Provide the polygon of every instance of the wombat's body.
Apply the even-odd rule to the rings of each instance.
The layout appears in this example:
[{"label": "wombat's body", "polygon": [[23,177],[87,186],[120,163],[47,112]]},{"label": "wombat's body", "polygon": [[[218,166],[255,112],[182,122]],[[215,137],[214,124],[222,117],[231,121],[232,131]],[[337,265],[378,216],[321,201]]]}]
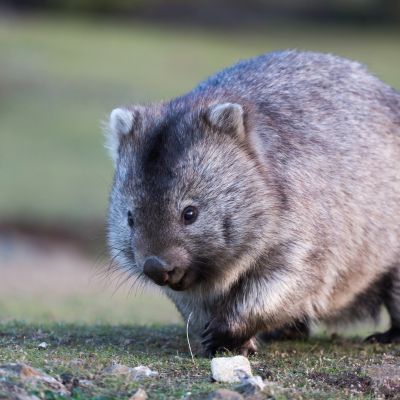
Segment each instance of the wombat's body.
[{"label": "wombat's body", "polygon": [[373,337],[380,341],[398,340],[400,333],[400,94],[371,75],[360,64],[329,55],[287,51],[265,55],[238,64],[211,77],[185,96],[157,105],[114,110],[110,120],[109,146],[116,163],[116,177],[111,195],[109,229],[110,246],[117,261],[133,275],[144,273],[163,287],[186,319],[192,311],[191,325],[203,337],[206,352],[213,353],[219,348],[240,349],[244,352],[252,348],[251,338],[261,332],[271,332],[294,325],[305,327],[311,321],[337,322],[375,314],[383,302],[388,309],[392,320],[392,330]]}]

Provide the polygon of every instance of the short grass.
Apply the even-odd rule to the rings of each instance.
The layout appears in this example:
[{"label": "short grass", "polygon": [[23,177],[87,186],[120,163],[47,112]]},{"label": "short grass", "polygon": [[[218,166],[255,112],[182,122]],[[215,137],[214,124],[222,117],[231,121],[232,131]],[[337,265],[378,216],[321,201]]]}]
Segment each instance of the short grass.
[{"label": "short grass", "polygon": [[[232,388],[232,385],[213,383],[210,378],[210,363],[208,359],[196,357],[193,363],[189,354],[183,327],[172,325],[159,326],[101,325],[85,325],[50,323],[39,325],[13,322],[0,325],[0,363],[20,361],[41,369],[51,375],[66,377],[71,381],[75,380],[76,384],[72,392],[72,399],[126,399],[140,387],[146,390],[150,399],[189,398],[203,398],[208,393],[221,387]],[[400,356],[400,347],[392,345],[385,346],[364,344],[361,340],[316,338],[307,341],[287,342],[276,342],[264,347],[258,355],[250,359],[254,373],[258,374],[272,382],[272,389],[277,399],[369,399],[376,398],[379,394],[368,374],[369,367],[386,363],[397,364]],[[159,376],[137,383],[128,383],[124,379],[112,378],[101,373],[112,361],[130,366],[146,365],[159,372]],[[38,350],[38,344],[44,341],[50,346],[45,350]],[[393,392],[386,392],[387,397],[396,398],[397,389]],[[57,398],[47,393],[41,392],[41,398]]]},{"label": "short grass", "polygon": [[0,22],[0,188],[0,218],[32,218],[38,221],[50,220],[64,223],[104,217],[108,192],[113,168],[104,151],[100,122],[115,105],[164,99],[186,92],[198,82],[210,74],[238,60],[276,49],[295,48],[337,53],[366,63],[372,71],[393,86],[400,88],[400,76],[397,69],[400,64],[400,31],[386,28],[358,28],[315,25],[291,25],[268,26],[258,31],[219,31],[208,29],[165,28],[153,25],[59,18],[44,16],[21,18],[3,16]]}]

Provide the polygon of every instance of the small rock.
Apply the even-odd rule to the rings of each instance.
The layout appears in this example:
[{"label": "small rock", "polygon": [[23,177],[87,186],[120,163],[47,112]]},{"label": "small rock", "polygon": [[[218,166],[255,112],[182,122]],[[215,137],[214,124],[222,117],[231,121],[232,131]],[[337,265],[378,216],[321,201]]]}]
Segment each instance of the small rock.
[{"label": "small rock", "polygon": [[158,372],[152,370],[146,366],[139,366],[131,369],[132,371],[130,375],[131,379],[134,380],[138,380],[146,378],[153,377],[158,375]]},{"label": "small rock", "polygon": [[127,376],[129,380],[135,381],[156,376],[158,375],[158,372],[152,370],[146,366],[139,366],[132,368],[124,365],[118,364],[113,364],[103,369],[103,373],[107,374],[116,375],[123,375]]},{"label": "small rock", "polygon": [[94,384],[91,380],[85,379],[81,379],[83,380],[79,380],[79,386],[84,387],[93,387],[94,385]]},{"label": "small rock", "polygon": [[249,361],[246,357],[242,356],[236,356],[232,357],[216,357],[211,360],[211,366],[212,376],[214,380],[218,382],[229,383],[236,383],[241,382],[244,378],[252,376],[251,367]]},{"label": "small rock", "polygon": [[41,375],[40,371],[26,364],[22,363],[7,363],[9,364],[4,364],[0,366],[0,374],[1,376],[21,378],[21,379],[25,379],[33,377],[37,377]]},{"label": "small rock", "polygon": [[83,359],[78,358],[76,359],[72,359],[69,363],[70,366],[74,367],[78,367],[83,366],[85,362],[84,361]]},{"label": "small rock", "polygon": [[28,394],[26,390],[13,383],[10,382],[0,381],[0,397],[1,399],[24,400],[40,400],[37,396],[29,394]]},{"label": "small rock", "polygon": [[17,378],[21,379],[25,383],[37,387],[42,385],[49,389],[56,391],[62,394],[67,394],[68,392],[63,384],[51,376],[46,374],[41,371],[23,363],[9,363],[7,364],[0,365],[0,376],[7,378]]},{"label": "small rock", "polygon": [[262,391],[263,391],[266,386],[266,384],[265,384],[260,376],[251,376],[249,377],[245,377],[241,382],[235,389],[239,392],[245,395],[253,395]]},{"label": "small rock", "polygon": [[48,345],[46,342],[42,342],[38,345],[38,349],[43,350],[47,349]]},{"label": "small rock", "polygon": [[130,400],[147,400],[148,398],[147,394],[143,389],[139,388],[129,399]]},{"label": "small rock", "polygon": [[103,372],[104,374],[119,375],[128,375],[131,371],[133,369],[125,365],[114,363],[112,364],[104,369],[103,368]]},{"label": "small rock", "polygon": [[242,400],[244,399],[242,395],[234,391],[229,390],[225,389],[219,389],[209,394],[211,395],[208,396],[208,400]]}]

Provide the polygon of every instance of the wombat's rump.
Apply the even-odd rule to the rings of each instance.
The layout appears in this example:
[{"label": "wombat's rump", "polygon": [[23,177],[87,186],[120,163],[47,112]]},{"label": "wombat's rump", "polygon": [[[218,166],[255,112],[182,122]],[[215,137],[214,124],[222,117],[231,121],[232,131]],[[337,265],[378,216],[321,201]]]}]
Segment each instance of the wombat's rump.
[{"label": "wombat's rump", "polygon": [[374,340],[385,342],[400,338],[400,94],[367,72],[363,65],[334,56],[308,52],[285,51],[265,55],[239,63],[209,78],[188,94],[164,103],[118,108],[111,113],[108,134],[108,146],[116,168],[109,209],[109,242],[112,256],[128,274],[161,285],[185,318],[192,312],[191,324],[203,340],[205,352],[209,355],[222,348],[246,352],[254,350],[253,338],[259,333],[272,338],[294,328],[305,334],[311,321],[335,322],[374,315],[383,302],[390,314],[392,326],[388,332],[372,336]]}]

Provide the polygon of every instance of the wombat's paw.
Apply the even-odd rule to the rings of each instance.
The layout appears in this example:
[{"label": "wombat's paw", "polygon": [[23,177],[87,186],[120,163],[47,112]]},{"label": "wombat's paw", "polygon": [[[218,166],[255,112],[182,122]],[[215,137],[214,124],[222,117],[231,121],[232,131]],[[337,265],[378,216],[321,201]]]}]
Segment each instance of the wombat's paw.
[{"label": "wombat's paw", "polygon": [[257,353],[257,348],[256,343],[254,338],[252,339],[250,339],[243,344],[241,346],[239,349],[239,354],[243,355],[243,356],[247,357],[251,355],[256,355]]},{"label": "wombat's paw", "polygon": [[393,327],[387,331],[383,333],[376,333],[367,337],[365,341],[369,343],[379,343],[383,344],[396,343],[400,343],[400,328]]},{"label": "wombat's paw", "polygon": [[230,351],[245,355],[253,354],[256,350],[254,342],[250,339],[244,337],[233,332],[232,331],[226,322],[218,319],[213,319],[206,325],[202,334],[202,343],[204,351],[204,355],[207,357],[212,357],[219,351]]}]

